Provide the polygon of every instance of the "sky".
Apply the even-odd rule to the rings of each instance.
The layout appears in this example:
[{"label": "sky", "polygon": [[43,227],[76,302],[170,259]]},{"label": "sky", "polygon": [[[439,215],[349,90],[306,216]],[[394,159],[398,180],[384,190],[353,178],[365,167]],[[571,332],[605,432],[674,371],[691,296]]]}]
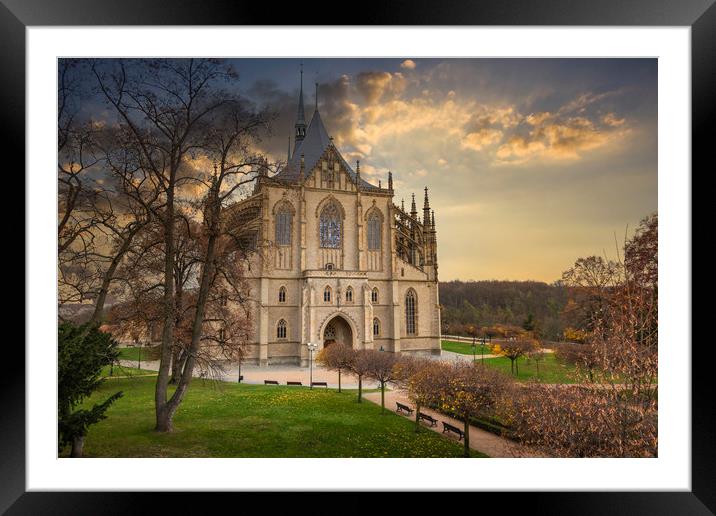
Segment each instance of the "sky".
[{"label": "sky", "polygon": [[318,107],[330,136],[349,164],[360,158],[362,177],[376,185],[380,179],[385,187],[389,170],[393,172],[396,205],[403,199],[408,207],[413,192],[421,211],[424,187],[429,187],[430,205],[435,210],[440,280],[485,280],[492,279],[554,281],[580,257],[595,255],[615,257],[618,245],[643,217],[657,210],[657,59],[422,59],[405,57],[398,59],[233,59],[238,75],[234,86],[243,97],[277,111],[271,136],[260,144],[272,158],[286,160],[288,136],[294,133],[301,62],[307,120],[314,112],[318,82]]}]

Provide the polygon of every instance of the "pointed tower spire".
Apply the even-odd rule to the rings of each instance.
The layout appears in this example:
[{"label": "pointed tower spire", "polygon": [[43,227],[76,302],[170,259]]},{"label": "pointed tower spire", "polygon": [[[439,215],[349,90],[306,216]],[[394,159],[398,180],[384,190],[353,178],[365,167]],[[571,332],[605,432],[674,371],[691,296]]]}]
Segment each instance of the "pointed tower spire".
[{"label": "pointed tower spire", "polygon": [[302,86],[303,82],[303,64],[301,64],[300,77],[300,85],[299,102],[296,122],[294,126],[295,128],[295,134],[294,153],[298,146],[304,139],[306,132],[306,127]]},{"label": "pointed tower spire", "polygon": [[432,219],[431,224],[433,232],[435,232],[435,213],[433,209],[432,212]]},{"label": "pointed tower spire", "polygon": [[388,189],[391,193],[393,190],[393,182],[392,173],[393,172],[389,171],[388,176]]},{"label": "pointed tower spire", "polygon": [[423,219],[425,226],[426,231],[430,223],[430,209],[428,191],[427,185],[424,190],[425,192],[424,200],[423,215]]},{"label": "pointed tower spire", "polygon": [[417,212],[415,200],[415,195],[413,192],[412,197],[411,211],[411,215],[413,218],[417,218]]},{"label": "pointed tower spire", "polygon": [[357,188],[360,188],[361,177],[360,176],[360,160],[356,160],[356,184]]}]

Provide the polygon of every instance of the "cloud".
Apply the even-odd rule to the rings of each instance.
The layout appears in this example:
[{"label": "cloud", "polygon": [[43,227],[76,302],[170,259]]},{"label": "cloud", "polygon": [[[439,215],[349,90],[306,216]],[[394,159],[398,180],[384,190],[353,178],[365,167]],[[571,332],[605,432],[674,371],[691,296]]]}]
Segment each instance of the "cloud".
[{"label": "cloud", "polygon": [[400,67],[404,69],[412,70],[416,68],[416,63],[411,59],[406,59],[401,63]]},{"label": "cloud", "polygon": [[406,85],[405,77],[399,72],[393,73],[382,71],[360,72],[356,78],[356,85],[357,91],[361,94],[368,104],[373,104],[381,100],[387,100],[397,98],[404,92]]}]

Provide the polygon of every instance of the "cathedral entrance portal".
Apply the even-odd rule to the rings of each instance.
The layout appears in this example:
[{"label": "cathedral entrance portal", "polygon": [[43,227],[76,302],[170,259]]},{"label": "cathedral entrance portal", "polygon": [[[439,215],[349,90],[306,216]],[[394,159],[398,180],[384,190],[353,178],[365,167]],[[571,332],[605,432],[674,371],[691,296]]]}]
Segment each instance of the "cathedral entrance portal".
[{"label": "cathedral entrance portal", "polygon": [[340,316],[336,316],[325,327],[323,334],[323,339],[324,347],[327,347],[335,343],[339,343],[351,347],[353,346],[353,333],[351,327],[345,319]]}]

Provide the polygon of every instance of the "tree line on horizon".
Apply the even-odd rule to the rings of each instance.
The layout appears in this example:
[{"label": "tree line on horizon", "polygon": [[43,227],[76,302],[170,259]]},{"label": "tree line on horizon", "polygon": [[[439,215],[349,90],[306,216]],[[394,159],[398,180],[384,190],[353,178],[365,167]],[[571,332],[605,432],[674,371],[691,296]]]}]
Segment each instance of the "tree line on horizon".
[{"label": "tree line on horizon", "polygon": [[472,328],[477,328],[479,333],[492,327],[509,326],[529,329],[544,339],[558,341],[564,339],[564,333],[567,326],[563,313],[568,303],[568,291],[560,280],[550,284],[536,281],[480,280],[463,281],[454,280],[439,283],[443,334],[471,336]]}]

